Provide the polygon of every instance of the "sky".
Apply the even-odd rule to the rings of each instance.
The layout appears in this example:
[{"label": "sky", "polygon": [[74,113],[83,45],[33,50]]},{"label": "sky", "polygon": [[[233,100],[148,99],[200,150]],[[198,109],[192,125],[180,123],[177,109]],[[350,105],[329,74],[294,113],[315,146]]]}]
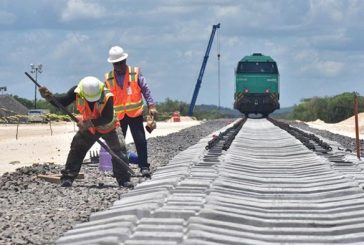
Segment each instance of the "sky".
[{"label": "sky", "polygon": [[[277,63],[280,74],[280,107],[288,107],[299,103],[302,99],[317,96],[331,96],[346,92],[357,92],[364,95],[364,83],[362,76],[364,69],[364,1],[358,0],[175,0],[35,0],[0,0],[0,87],[7,86],[7,93],[34,100],[35,94],[35,86],[23,73],[31,71],[30,64],[38,65],[42,63],[42,73],[37,74],[38,82],[56,93],[65,92],[86,76],[95,76],[103,81],[104,74],[113,68],[107,61],[109,48],[116,45],[122,47],[129,55],[127,63],[133,66],[139,66],[148,83],[155,101],[162,102],[167,98],[190,103],[210,37],[213,25],[221,23],[213,41],[196,104],[220,105],[224,107],[233,108],[234,96],[234,70],[239,60],[245,56],[254,53],[261,53],[271,56]],[[220,53],[220,62],[216,56]]]}]

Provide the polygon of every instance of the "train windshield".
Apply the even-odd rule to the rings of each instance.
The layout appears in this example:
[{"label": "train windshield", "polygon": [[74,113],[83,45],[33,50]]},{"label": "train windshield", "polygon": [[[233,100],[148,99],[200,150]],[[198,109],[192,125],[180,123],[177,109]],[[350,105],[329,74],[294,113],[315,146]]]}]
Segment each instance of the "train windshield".
[{"label": "train windshield", "polygon": [[254,73],[273,74],[278,74],[278,70],[277,66],[275,62],[239,62],[237,69],[237,73]]}]

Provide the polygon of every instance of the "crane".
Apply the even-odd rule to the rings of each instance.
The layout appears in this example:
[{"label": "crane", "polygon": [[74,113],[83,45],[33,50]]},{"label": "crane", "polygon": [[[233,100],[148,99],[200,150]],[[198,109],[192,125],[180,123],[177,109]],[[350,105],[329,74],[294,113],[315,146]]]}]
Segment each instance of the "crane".
[{"label": "crane", "polygon": [[192,116],[196,101],[199,91],[201,85],[202,79],[207,62],[214,37],[215,33],[217,28],[220,28],[220,23],[213,25],[213,26],[211,34],[206,51],[202,64],[200,71],[195,87],[192,99],[190,105],[188,113],[189,116]]}]

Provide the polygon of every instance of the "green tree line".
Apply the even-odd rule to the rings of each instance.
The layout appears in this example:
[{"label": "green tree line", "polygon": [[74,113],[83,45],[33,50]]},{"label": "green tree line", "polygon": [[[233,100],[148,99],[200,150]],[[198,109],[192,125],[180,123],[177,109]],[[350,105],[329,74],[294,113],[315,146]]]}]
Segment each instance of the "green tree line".
[{"label": "green tree line", "polygon": [[[327,123],[336,123],[346,119],[354,115],[354,94],[352,93],[346,92],[335,96],[327,97],[317,97],[302,99],[298,105],[295,105],[291,113],[288,114],[287,119],[295,119],[305,121],[313,121],[319,119],[324,121]],[[359,112],[364,112],[364,96],[358,96],[359,108]]]},{"label": "green tree line", "polygon": [[[198,120],[202,120],[204,119],[209,120],[221,118],[235,118],[241,115],[235,110],[227,108],[215,106],[216,105],[197,105],[194,107],[193,116]],[[164,102],[157,103],[158,116],[159,120],[164,120],[170,118],[175,111],[179,111],[181,116],[187,116],[189,109],[189,104],[181,101],[175,100],[169,99],[171,98],[166,98]]]},{"label": "green tree line", "polygon": [[[236,117],[240,115],[237,111],[227,108],[218,108],[217,106],[195,105],[193,116],[198,120],[208,119],[206,120],[221,118],[232,118]],[[172,117],[173,112],[179,111],[181,116],[187,116],[189,108],[189,104],[184,102],[168,98],[163,102],[158,102],[157,104],[158,116],[157,120],[161,121],[166,120]],[[64,113],[56,108],[48,102],[43,99],[39,99],[37,102],[37,109],[48,109],[51,114],[63,115]],[[29,109],[34,109],[34,100],[30,100],[14,95],[13,97]],[[67,108],[71,112],[77,112],[73,103]],[[144,113],[146,116],[147,110],[147,105],[144,108]]]},{"label": "green tree line", "polygon": [[[354,115],[354,94],[346,92],[335,96],[317,97],[302,99],[299,104],[294,106],[292,111],[284,116],[278,116],[286,119],[308,121],[313,121],[319,119],[329,123],[336,123],[346,119]],[[209,105],[195,105],[193,116],[198,120],[224,118],[232,118],[239,117],[240,113],[235,110],[227,108],[218,108],[217,106]],[[181,116],[187,116],[189,108],[189,104],[184,102],[168,98],[163,102],[157,102],[158,120],[161,121],[171,118],[174,111],[179,111]],[[52,114],[64,115],[65,114],[46,101],[41,99],[37,101],[37,109],[49,109]],[[16,96],[12,96],[29,109],[34,108],[34,101]],[[364,112],[364,96],[358,96],[359,108],[359,112]],[[77,112],[73,104],[67,108],[72,112]],[[147,113],[147,108],[145,105],[144,109],[144,113]]]}]

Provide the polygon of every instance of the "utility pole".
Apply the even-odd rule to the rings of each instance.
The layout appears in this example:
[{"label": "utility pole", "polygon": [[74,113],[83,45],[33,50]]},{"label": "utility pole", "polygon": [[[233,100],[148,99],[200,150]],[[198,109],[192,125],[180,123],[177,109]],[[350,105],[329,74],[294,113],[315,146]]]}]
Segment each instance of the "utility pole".
[{"label": "utility pole", "polygon": [[[42,73],[42,64],[37,65],[31,64],[30,65],[31,69],[31,73],[35,73],[35,79],[37,82],[37,75],[38,73]],[[34,100],[34,109],[37,109],[36,103],[37,99],[37,86],[35,85]]]},{"label": "utility pole", "polygon": [[359,160],[361,159],[360,156],[361,151],[360,148],[359,129],[358,116],[358,94],[357,92],[353,92],[354,98],[354,109],[355,123],[355,127],[356,143],[356,147],[357,157]]}]

